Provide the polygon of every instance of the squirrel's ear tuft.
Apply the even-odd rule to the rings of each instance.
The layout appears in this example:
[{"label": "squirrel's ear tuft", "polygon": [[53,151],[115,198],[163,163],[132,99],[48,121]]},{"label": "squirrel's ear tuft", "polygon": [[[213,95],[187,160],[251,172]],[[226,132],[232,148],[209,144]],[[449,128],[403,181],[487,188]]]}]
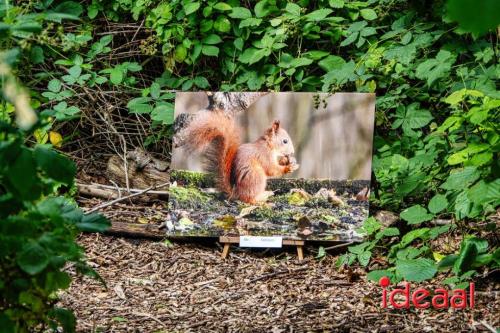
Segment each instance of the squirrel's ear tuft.
[{"label": "squirrel's ear tuft", "polygon": [[274,120],[272,125],[271,127],[274,133],[275,131],[275,134],[278,130],[280,125],[280,121],[278,120]]}]

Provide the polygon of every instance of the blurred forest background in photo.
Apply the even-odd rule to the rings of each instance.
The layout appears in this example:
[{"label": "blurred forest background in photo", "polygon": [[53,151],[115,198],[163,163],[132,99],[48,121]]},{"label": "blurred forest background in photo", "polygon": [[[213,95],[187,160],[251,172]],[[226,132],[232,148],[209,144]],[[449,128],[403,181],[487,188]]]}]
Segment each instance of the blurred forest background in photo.
[{"label": "blurred forest background in photo", "polygon": [[[247,111],[239,113],[236,118],[241,128],[243,142],[252,142],[259,138],[275,119],[279,120],[292,139],[295,149],[295,156],[301,167],[287,177],[293,178],[347,180],[370,180],[371,170],[374,114],[375,108],[375,95],[364,93],[338,93],[333,95],[325,93],[271,93],[258,99]],[[184,113],[196,113],[208,106],[208,95],[203,92],[180,92],[176,94],[175,109],[175,116]],[[191,154],[179,147],[173,151],[172,168],[199,171],[203,171],[203,160],[200,154]]]}]

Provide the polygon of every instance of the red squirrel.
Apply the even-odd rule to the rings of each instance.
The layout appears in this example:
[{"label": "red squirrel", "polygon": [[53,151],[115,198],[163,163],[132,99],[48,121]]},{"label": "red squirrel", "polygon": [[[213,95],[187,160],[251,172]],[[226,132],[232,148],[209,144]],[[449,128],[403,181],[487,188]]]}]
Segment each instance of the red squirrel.
[{"label": "red squirrel", "polygon": [[273,121],[272,125],[254,142],[241,144],[240,129],[233,118],[228,117],[220,110],[200,111],[189,124],[185,130],[185,147],[190,151],[198,151],[204,153],[207,160],[205,170],[216,175],[218,188],[229,195],[229,199],[236,199],[252,204],[264,201],[274,193],[266,190],[267,178],[280,176],[297,170],[299,166],[294,157],[294,147],[291,139],[287,132],[281,127],[278,120]]}]

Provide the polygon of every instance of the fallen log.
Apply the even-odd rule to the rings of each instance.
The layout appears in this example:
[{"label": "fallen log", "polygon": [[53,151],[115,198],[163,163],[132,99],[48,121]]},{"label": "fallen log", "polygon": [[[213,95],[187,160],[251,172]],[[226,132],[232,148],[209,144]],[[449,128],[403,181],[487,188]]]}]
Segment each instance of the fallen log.
[{"label": "fallen log", "polygon": [[147,238],[159,240],[167,238],[165,232],[160,229],[161,225],[132,223],[124,222],[120,222],[112,221],[111,226],[105,233],[106,234],[118,236],[122,236],[134,238]]},{"label": "fallen log", "polygon": [[[144,152],[140,152],[136,149],[133,154],[127,158],[127,164],[119,155],[112,156],[108,161],[106,172],[107,177],[120,186],[127,187],[127,179],[128,181],[128,187],[139,189],[147,188],[159,184],[169,182],[169,174],[165,165],[160,163],[158,160],[152,158]],[[125,164],[127,170],[125,173]]]},{"label": "fallen log", "polygon": [[[128,190],[126,188],[101,184],[88,184],[76,183],[80,195],[88,197],[95,197],[104,199],[108,200],[115,199],[135,193],[138,193],[145,190],[141,189],[136,189],[132,188]],[[129,198],[133,201],[149,202],[154,199],[168,199],[169,192],[167,191],[150,190],[137,197]]]}]

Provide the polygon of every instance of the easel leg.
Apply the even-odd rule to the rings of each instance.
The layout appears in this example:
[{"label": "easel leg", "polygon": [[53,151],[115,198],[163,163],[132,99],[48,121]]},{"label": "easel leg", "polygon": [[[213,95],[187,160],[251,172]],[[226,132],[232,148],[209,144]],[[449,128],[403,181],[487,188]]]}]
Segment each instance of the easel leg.
[{"label": "easel leg", "polygon": [[297,250],[298,260],[301,261],[304,259],[303,248],[303,246],[301,245],[297,245]]},{"label": "easel leg", "polygon": [[231,244],[229,243],[224,243],[224,246],[221,256],[224,260],[225,259],[227,258],[229,253],[230,247]]}]

